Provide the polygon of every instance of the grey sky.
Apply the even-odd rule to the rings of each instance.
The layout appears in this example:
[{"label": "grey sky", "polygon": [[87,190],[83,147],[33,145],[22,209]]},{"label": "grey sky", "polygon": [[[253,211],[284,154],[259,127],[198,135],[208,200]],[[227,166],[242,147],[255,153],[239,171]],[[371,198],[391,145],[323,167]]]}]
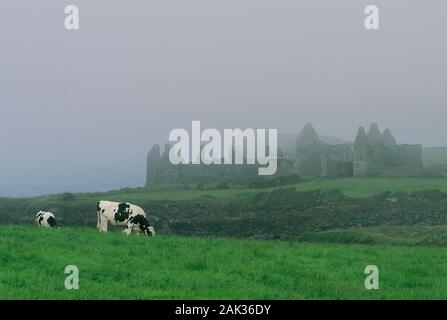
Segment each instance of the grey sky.
[{"label": "grey sky", "polygon": [[[119,1],[105,0],[36,1],[0,0],[0,195],[21,195],[69,190],[82,191],[141,185],[145,178],[145,156],[152,144],[166,141],[172,128],[190,128],[192,120],[200,120],[203,127],[227,128],[242,127],[279,129],[279,133],[296,133],[310,120],[319,133],[353,140],[358,125],[366,126],[372,121],[378,122],[381,128],[390,127],[400,143],[421,143],[427,146],[447,145],[447,61],[446,24],[447,4],[446,0],[396,0],[390,1],[320,0],[170,0]],[[367,4],[377,4],[380,9],[380,32],[368,32],[363,28],[364,9]],[[80,9],[80,31],[64,30],[64,6],[76,3]]]}]

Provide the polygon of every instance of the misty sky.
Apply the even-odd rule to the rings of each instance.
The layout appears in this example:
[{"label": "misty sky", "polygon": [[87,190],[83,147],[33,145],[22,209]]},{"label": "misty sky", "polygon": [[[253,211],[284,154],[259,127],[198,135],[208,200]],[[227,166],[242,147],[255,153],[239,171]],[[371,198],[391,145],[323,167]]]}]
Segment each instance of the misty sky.
[{"label": "misty sky", "polygon": [[[192,120],[201,120],[202,127],[225,128],[278,128],[280,133],[298,133],[306,122],[312,122],[319,133],[353,140],[359,125],[367,126],[372,121],[378,122],[381,129],[389,126],[400,143],[421,143],[425,146],[447,145],[447,52],[446,33],[447,1],[395,0],[391,1],[327,0],[169,0],[116,1],[108,0],[38,0],[0,0],[0,196],[13,196],[66,191],[92,191],[144,184],[146,153],[154,143],[164,143],[173,128],[190,128]],[[80,31],[67,31],[64,27],[64,6],[75,3],[80,8]],[[380,31],[364,30],[364,9],[367,4],[377,4],[380,9]]]}]

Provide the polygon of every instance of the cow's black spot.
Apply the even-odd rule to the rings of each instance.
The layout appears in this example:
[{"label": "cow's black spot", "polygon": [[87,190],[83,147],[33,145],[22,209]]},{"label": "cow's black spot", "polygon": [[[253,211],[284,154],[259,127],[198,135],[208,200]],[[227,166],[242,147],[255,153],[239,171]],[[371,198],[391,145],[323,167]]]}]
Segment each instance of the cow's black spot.
[{"label": "cow's black spot", "polygon": [[119,204],[118,205],[118,210],[117,208],[114,218],[115,216],[115,221],[123,222],[124,221],[129,218],[130,209],[129,211],[130,205],[126,203],[121,203]]},{"label": "cow's black spot", "polygon": [[101,212],[104,213],[105,211],[105,209],[102,209]]},{"label": "cow's black spot", "polygon": [[49,227],[55,227],[56,225],[56,221],[54,217],[50,217],[47,219],[47,223],[51,226]]},{"label": "cow's black spot", "polygon": [[44,219],[43,215],[40,216],[38,222],[40,226],[43,219]]}]

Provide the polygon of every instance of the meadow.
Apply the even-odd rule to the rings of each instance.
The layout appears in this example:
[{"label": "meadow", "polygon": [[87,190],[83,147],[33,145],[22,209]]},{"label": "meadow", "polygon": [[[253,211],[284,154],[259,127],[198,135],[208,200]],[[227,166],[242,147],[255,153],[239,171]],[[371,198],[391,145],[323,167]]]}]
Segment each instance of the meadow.
[{"label": "meadow", "polygon": [[[163,236],[148,238],[141,236],[126,236],[118,232],[102,234],[93,229],[79,228],[64,228],[56,230],[19,226],[0,226],[0,299],[447,299],[447,254],[443,248],[418,246],[356,245],[305,243],[294,241],[271,241]],[[380,289],[367,291],[364,286],[364,267],[371,264],[376,265],[380,272]],[[64,286],[66,275],[63,271],[67,265],[76,265],[79,269],[79,290],[67,290]]]},{"label": "meadow", "polygon": [[[447,178],[392,178],[356,177],[315,179],[282,186],[263,188],[236,186],[221,188],[214,186],[167,186],[118,190],[102,193],[67,193],[30,198],[0,198],[0,299],[447,299]],[[127,236],[118,231],[102,234],[96,231],[96,202],[101,199],[132,202],[142,206],[148,213],[158,232],[157,237]],[[34,226],[34,215],[39,210],[55,211],[62,229],[48,230]],[[372,263],[380,269],[380,290],[366,290],[364,268]],[[63,271],[67,265],[77,265],[80,271],[80,290],[67,290],[64,286],[66,275]]]}]

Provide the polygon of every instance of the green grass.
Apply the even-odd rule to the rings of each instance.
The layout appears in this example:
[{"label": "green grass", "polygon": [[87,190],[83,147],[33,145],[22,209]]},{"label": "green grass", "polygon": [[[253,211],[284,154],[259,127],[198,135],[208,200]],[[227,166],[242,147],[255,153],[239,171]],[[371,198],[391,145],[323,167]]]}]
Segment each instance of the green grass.
[{"label": "green grass", "polygon": [[329,243],[339,243],[350,244],[354,243],[361,244],[389,245],[408,246],[428,246],[447,247],[447,226],[442,225],[438,226],[385,226],[364,228],[338,229],[320,232],[311,232],[297,238],[303,241],[307,241]]},{"label": "green grass", "polygon": [[[202,238],[188,238],[159,236],[152,238],[133,236],[128,237],[118,232],[103,234],[91,229],[65,228],[57,230],[49,230],[32,227],[0,226],[0,299],[231,299],[447,299],[447,255],[444,248],[421,247],[320,244],[278,241],[266,241]],[[378,265],[380,272],[380,289],[368,291],[364,287],[364,267],[370,264]],[[72,264],[78,266],[80,273],[80,290],[66,290],[64,286],[64,267]]]},{"label": "green grass", "polygon": [[298,191],[314,190],[317,189],[339,189],[345,194],[352,197],[368,197],[386,191],[404,191],[411,192],[429,189],[438,189],[447,193],[447,178],[396,178],[374,177],[351,177],[349,178],[327,178],[310,180],[295,186]]},{"label": "green grass", "polygon": [[[351,177],[349,178],[324,178],[308,180],[297,184],[284,187],[295,187],[297,191],[306,191],[320,189],[339,189],[348,196],[357,197],[368,197],[386,191],[405,191],[410,192],[427,189],[438,189],[447,193],[447,178],[415,178],[417,177],[405,178],[369,177]],[[277,188],[260,189],[245,188],[241,189],[205,190],[164,190],[158,191],[155,189],[150,190],[142,189],[137,189],[135,193],[129,190],[129,193],[123,194],[119,191],[111,192],[110,195],[120,197],[120,200],[127,199],[138,201],[142,196],[146,200],[185,200],[198,199],[205,195],[210,195],[218,199],[230,199],[228,198],[242,199],[259,192],[266,191],[270,191]]]}]

